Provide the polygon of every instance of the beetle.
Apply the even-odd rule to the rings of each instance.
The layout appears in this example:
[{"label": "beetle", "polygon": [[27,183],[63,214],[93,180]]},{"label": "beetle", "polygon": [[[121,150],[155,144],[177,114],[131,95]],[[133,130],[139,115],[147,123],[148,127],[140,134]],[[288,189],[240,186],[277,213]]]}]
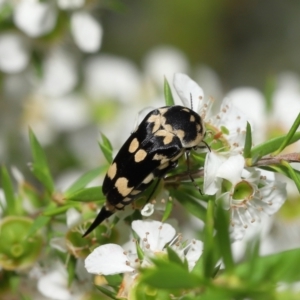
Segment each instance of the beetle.
[{"label": "beetle", "polygon": [[106,203],[101,210],[93,222],[84,234],[83,237],[87,235],[103,221],[118,210],[122,210],[125,206],[129,204],[157,178],[162,178],[167,172],[176,167],[179,158],[186,152],[187,158],[191,149],[197,149],[202,142],[208,147],[203,140],[205,134],[205,130],[202,118],[196,112],[189,108],[177,105],[166,106],[153,110],[147,114],[140,124],[123,145],[114,159],[108,170],[103,183],[102,188],[103,193],[106,197]]}]

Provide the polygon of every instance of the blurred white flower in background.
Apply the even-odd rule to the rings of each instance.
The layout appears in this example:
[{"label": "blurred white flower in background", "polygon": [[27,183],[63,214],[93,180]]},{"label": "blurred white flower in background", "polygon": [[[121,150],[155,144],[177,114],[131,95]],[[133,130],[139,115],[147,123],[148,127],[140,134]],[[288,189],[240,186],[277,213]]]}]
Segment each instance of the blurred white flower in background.
[{"label": "blurred white flower in background", "polygon": [[118,100],[122,102],[129,103],[137,100],[140,90],[141,76],[134,63],[126,59],[110,55],[99,55],[95,56],[91,56],[86,60],[84,68],[84,88],[90,97],[99,101]]},{"label": "blurred white flower in background", "polygon": [[63,49],[57,48],[59,49],[52,49],[45,59],[43,63],[43,76],[41,84],[40,82],[42,92],[44,92],[47,96],[56,97],[62,96],[72,91],[77,84],[78,76],[77,64],[74,57],[67,52],[68,51]]},{"label": "blurred white flower in background", "polygon": [[251,123],[253,135],[252,140],[255,145],[264,141],[266,137],[266,124],[267,120],[266,115],[266,101],[262,93],[258,90],[254,88],[248,87],[239,87],[241,88],[236,88],[232,90],[226,95],[237,109],[242,112]]},{"label": "blurred white flower in background", "polygon": [[169,83],[172,82],[174,73],[178,72],[183,73],[188,73],[189,69],[189,64],[185,54],[178,49],[174,47],[168,46],[158,46],[147,53],[144,58],[144,72],[147,77],[154,82],[154,84],[160,89],[164,88],[163,87],[164,76],[168,81]]},{"label": "blurred white flower in background", "polygon": [[[72,285],[69,287],[68,278],[68,274],[66,269],[61,263],[57,262],[52,265],[52,269],[43,275],[38,278],[37,283],[37,287],[39,291],[42,295],[54,300],[78,300],[83,299],[86,292],[91,288],[90,286],[91,278],[87,281],[85,280],[82,282],[73,281]],[[78,273],[80,277],[82,277],[81,273],[86,273],[80,260],[78,260],[76,265],[81,264],[76,269],[76,273]]]},{"label": "blurred white flower in background", "polygon": [[24,38],[18,34],[14,33],[7,33],[9,32],[0,34],[0,70],[7,73],[15,73],[20,72],[26,68],[28,64],[29,60],[29,53],[28,46]]},{"label": "blurred white flower in background", "polygon": [[279,74],[278,79],[278,83],[273,95],[273,113],[271,117],[272,125],[284,133],[288,131],[298,115],[300,111],[300,76],[292,72],[286,72]]},{"label": "blurred white flower in background", "polygon": [[55,7],[52,3],[46,2],[41,2],[37,0],[31,0],[29,1],[20,1],[15,7],[13,16],[15,25],[30,37],[34,38],[42,36],[52,31],[56,23],[57,15],[57,11]]},{"label": "blurred white flower in background", "polygon": [[97,52],[100,48],[102,39],[103,32],[102,28],[100,24],[92,15],[87,12],[83,11],[79,11],[73,13],[71,17],[71,31],[75,42],[81,51],[89,53]]},{"label": "blurred white flower in background", "polygon": [[63,9],[68,10],[80,8],[84,5],[85,1],[86,0],[57,0],[57,3],[60,9]]}]

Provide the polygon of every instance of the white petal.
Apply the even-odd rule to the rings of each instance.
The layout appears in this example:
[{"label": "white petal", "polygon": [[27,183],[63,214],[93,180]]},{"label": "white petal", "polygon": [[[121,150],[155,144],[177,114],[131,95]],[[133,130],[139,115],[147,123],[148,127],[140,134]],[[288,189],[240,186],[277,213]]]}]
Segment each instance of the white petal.
[{"label": "white petal", "polygon": [[71,208],[67,210],[66,215],[66,220],[68,228],[71,228],[76,225],[80,222],[81,222],[82,218],[80,213],[74,208]]},{"label": "white petal", "polygon": [[56,22],[57,13],[53,6],[48,3],[43,2],[21,1],[19,5],[16,6],[14,13],[14,22],[17,27],[31,37],[38,37],[50,32],[53,29]]},{"label": "white petal", "polygon": [[22,37],[16,34],[9,33],[5,34],[0,34],[0,70],[7,73],[16,73],[21,71],[25,69],[28,64],[29,60],[29,53],[26,45]]},{"label": "white petal", "polygon": [[192,244],[187,253],[185,257],[186,257],[188,264],[190,272],[191,271],[200,257],[202,253],[203,249],[203,244],[201,241],[197,240],[193,240],[191,244]]},{"label": "white petal", "polygon": [[70,291],[67,286],[68,286],[68,280],[66,271],[61,268],[59,270],[55,270],[51,272],[50,272],[43,276],[38,280],[37,287],[40,293],[45,296],[51,298],[49,299],[63,300],[67,300],[72,299],[72,295]]},{"label": "white petal", "polygon": [[72,14],[71,19],[71,29],[76,45],[84,52],[92,53],[98,51],[100,47],[102,38],[103,31],[101,26],[99,22],[92,16],[89,13],[81,11],[82,12],[77,12]]},{"label": "white petal", "polygon": [[152,220],[137,220],[132,222],[132,229],[137,233],[141,240],[147,239],[147,243],[153,252],[157,251],[161,251],[165,246],[165,245],[173,239],[176,233],[175,229],[169,224],[156,221]]},{"label": "white petal", "polygon": [[269,215],[271,215],[277,212],[285,201],[287,197],[286,183],[277,181],[271,183],[271,184],[260,189],[260,196],[262,197],[262,201],[268,204],[265,208],[264,206],[264,212],[268,214]]},{"label": "white petal", "polygon": [[220,181],[216,176],[217,173],[220,166],[226,159],[224,156],[219,155],[216,153],[212,151],[213,152],[209,152],[206,156],[204,168],[204,193],[208,195],[213,195],[219,190],[220,186]]},{"label": "white petal", "polygon": [[134,271],[134,268],[128,265],[129,263],[128,258],[124,252],[123,248],[121,246],[114,244],[106,244],[96,248],[85,260],[85,267],[89,273],[96,274],[110,275]]},{"label": "white petal", "polygon": [[194,81],[191,78],[184,74],[180,73],[176,73],[174,76],[173,84],[178,94],[184,105],[185,106],[194,110],[194,111],[199,113],[203,105],[204,99],[204,93],[201,87]]},{"label": "white petal", "polygon": [[232,183],[233,184],[234,184],[238,183],[241,179],[242,170],[243,170],[245,162],[244,157],[241,155],[233,155],[235,156],[231,156],[224,162],[222,164],[219,168],[216,175],[218,177],[226,179]]}]

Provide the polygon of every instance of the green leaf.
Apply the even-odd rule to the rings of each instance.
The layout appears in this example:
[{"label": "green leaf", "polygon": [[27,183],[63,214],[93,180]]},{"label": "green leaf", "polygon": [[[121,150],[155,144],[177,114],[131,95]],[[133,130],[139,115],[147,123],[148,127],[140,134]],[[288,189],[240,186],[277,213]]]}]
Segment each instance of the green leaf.
[{"label": "green leaf", "polygon": [[[116,296],[116,292],[114,292],[102,286],[97,286],[95,287],[105,295],[111,298],[112,299],[117,300]],[[99,299],[101,299],[100,297]]]},{"label": "green leaf", "polygon": [[[204,220],[206,215],[206,210],[200,202],[196,200],[195,199],[189,192],[189,189],[186,190],[183,186],[181,186],[176,190],[172,190],[170,191],[171,197],[177,199],[177,201],[181,203],[186,210],[198,218],[202,220]],[[196,188],[194,187],[190,187],[194,189]]]},{"label": "green leaf", "polygon": [[170,106],[174,105],[174,100],[173,98],[171,89],[169,84],[166,78],[164,78],[164,93],[166,106]]},{"label": "green leaf", "polygon": [[[169,257],[170,262],[177,264],[182,267],[185,268],[186,266],[182,260],[178,255],[172,248],[168,247],[167,246],[168,259]],[[186,268],[187,270],[189,269],[187,268]]]},{"label": "green leaf", "polygon": [[13,186],[9,175],[7,170],[5,166],[2,166],[2,186],[3,188],[6,201],[6,205],[7,215],[15,215],[16,213],[16,199],[14,193]]},{"label": "green leaf", "polygon": [[99,145],[101,150],[109,164],[111,164],[113,160],[112,153],[113,149],[111,144],[108,138],[102,133],[101,134],[102,141],[98,143],[100,144]]},{"label": "green leaf", "polygon": [[206,279],[207,278],[211,278],[213,274],[215,266],[216,261],[215,260],[215,256],[214,237],[214,203],[211,199],[208,203],[207,211],[204,230],[204,247],[202,257],[203,255],[203,273]]},{"label": "green leaf", "polygon": [[106,199],[102,192],[102,187],[100,186],[96,186],[98,187],[93,187],[82,189],[71,194],[64,198],[67,200],[71,201],[88,202],[99,202],[104,203]]},{"label": "green leaf", "polygon": [[[256,159],[257,160],[262,157],[271,153],[272,153],[278,149],[285,139],[287,135],[283,135],[283,136],[278,137],[267,141],[252,148],[251,153],[251,157]],[[300,139],[300,132],[296,132],[290,140],[289,139],[288,145],[292,144]]]},{"label": "green leaf", "polygon": [[173,207],[173,202],[172,198],[170,199],[168,199],[166,205],[164,213],[162,218],[162,222],[165,222],[169,217],[172,211]]},{"label": "green leaf", "polygon": [[288,169],[289,177],[293,180],[297,187],[299,192],[300,192],[300,172],[292,168],[290,164],[286,161],[281,161],[281,164],[287,168]]},{"label": "green leaf", "polygon": [[231,249],[231,245],[229,231],[229,217],[228,212],[223,209],[221,205],[217,205],[217,209],[215,221],[216,235],[216,239],[218,243],[218,248],[219,246],[221,256],[222,256],[225,267],[225,271],[231,273],[233,272],[234,268],[234,264]]},{"label": "green leaf", "polygon": [[297,117],[292,126],[277,150],[273,153],[273,156],[275,156],[277,155],[285,149],[287,145],[289,145],[291,140],[295,134],[300,124],[300,112]]},{"label": "green leaf", "polygon": [[101,166],[103,167],[98,167],[89,171],[85,173],[70,186],[64,194],[67,197],[75,192],[76,192],[82,189],[94,179],[107,170],[107,167],[105,166]]},{"label": "green leaf", "polygon": [[33,160],[31,167],[33,173],[40,182],[41,182],[50,194],[54,191],[54,184],[50,173],[45,154],[42,148],[34,134],[32,130],[30,128],[29,133],[29,135]]},{"label": "green leaf", "polygon": [[41,215],[34,219],[34,220],[30,228],[26,237],[26,239],[31,237],[32,236],[39,230],[43,228],[50,222],[51,219],[52,218]]},{"label": "green leaf", "polygon": [[245,143],[244,148],[244,157],[247,158],[251,158],[252,139],[251,126],[249,122],[247,122],[246,133]]},{"label": "green leaf", "polygon": [[122,279],[123,279],[122,275],[118,274],[114,274],[116,275],[109,275],[105,276],[105,277],[107,281],[109,286],[116,287],[117,287],[122,283]]},{"label": "green leaf", "polygon": [[73,256],[69,255],[68,260],[67,268],[68,276],[68,287],[72,287],[71,286],[75,278],[76,274],[76,265],[77,259]]},{"label": "green leaf", "polygon": [[68,209],[75,207],[75,204],[73,203],[71,204],[69,204],[62,206],[51,208],[48,209],[43,212],[43,216],[50,217],[58,215],[65,213]]},{"label": "green leaf", "polygon": [[263,282],[271,282],[275,283],[280,282],[287,282],[287,283],[299,281],[300,279],[300,274],[299,269],[295,266],[295,262],[300,261],[300,248],[265,256],[256,258],[255,267],[255,272],[250,273],[252,269],[253,260],[249,260],[237,266],[235,273],[242,278],[243,278],[253,285],[258,283],[259,284]]},{"label": "green leaf", "polygon": [[267,110],[268,112],[272,112],[273,97],[276,86],[276,81],[275,76],[270,75],[266,77],[268,78],[267,79],[265,85],[264,91],[264,95],[266,100],[266,104]]},{"label": "green leaf", "polygon": [[199,287],[199,286],[203,280],[199,277],[195,275],[190,273],[184,268],[173,262],[168,262],[160,260],[159,261],[155,260],[154,263],[158,267],[149,268],[140,270],[142,273],[141,282],[145,283],[155,288],[160,289],[189,289]]}]

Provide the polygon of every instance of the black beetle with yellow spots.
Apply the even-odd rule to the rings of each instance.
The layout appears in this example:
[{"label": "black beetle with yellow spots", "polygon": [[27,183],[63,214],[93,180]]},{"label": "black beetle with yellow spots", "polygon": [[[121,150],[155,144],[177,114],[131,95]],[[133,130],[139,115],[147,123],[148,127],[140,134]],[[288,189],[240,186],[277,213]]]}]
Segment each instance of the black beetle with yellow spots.
[{"label": "black beetle with yellow spots", "polygon": [[176,105],[172,106],[166,106],[150,111],[137,128],[130,136],[121,148],[108,170],[102,186],[103,193],[106,197],[106,203],[103,207],[94,221],[83,236],[87,235],[94,229],[104,220],[110,216],[117,210],[122,210],[125,206],[129,204],[157,178],[162,178],[166,173],[177,165],[178,160],[184,153],[188,154],[191,149],[196,149],[203,140],[205,132],[203,121],[197,113],[186,107]]}]

